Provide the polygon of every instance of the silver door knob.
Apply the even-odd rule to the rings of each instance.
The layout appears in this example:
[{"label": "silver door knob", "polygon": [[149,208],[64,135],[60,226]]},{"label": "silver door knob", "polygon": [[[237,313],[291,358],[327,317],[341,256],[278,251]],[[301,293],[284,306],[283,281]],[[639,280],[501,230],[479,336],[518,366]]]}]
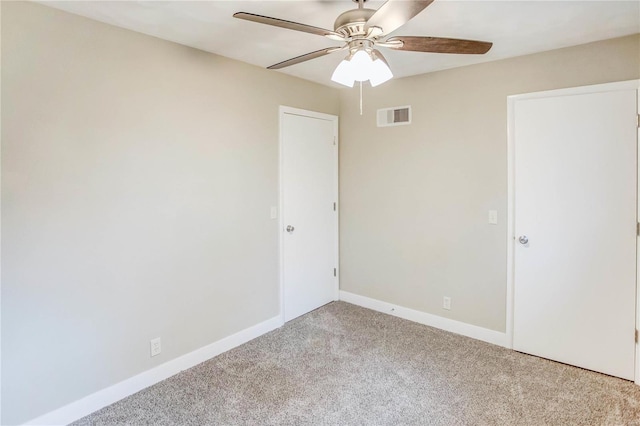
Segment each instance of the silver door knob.
[{"label": "silver door knob", "polygon": [[292,233],[293,232],[295,228],[293,226],[289,225],[286,227],[286,231],[290,233]]},{"label": "silver door knob", "polygon": [[519,237],[518,240],[523,245],[528,243],[528,237],[525,235],[523,235]]}]

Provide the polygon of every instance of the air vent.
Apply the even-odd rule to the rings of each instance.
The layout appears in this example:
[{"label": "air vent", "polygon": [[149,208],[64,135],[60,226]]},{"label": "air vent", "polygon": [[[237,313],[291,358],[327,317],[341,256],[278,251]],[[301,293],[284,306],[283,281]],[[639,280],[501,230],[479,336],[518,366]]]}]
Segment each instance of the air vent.
[{"label": "air vent", "polygon": [[396,107],[380,109],[377,110],[377,126],[381,127],[403,125],[411,124],[411,106],[399,106],[401,107]]}]

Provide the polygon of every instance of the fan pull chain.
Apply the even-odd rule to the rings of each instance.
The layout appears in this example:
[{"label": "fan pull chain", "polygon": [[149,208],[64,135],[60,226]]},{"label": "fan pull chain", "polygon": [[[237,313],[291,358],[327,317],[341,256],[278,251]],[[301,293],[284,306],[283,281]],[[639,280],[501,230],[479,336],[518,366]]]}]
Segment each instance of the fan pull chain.
[{"label": "fan pull chain", "polygon": [[359,104],[360,110],[360,114],[362,117],[363,113],[363,85],[362,81],[359,82],[360,90],[360,100]]}]

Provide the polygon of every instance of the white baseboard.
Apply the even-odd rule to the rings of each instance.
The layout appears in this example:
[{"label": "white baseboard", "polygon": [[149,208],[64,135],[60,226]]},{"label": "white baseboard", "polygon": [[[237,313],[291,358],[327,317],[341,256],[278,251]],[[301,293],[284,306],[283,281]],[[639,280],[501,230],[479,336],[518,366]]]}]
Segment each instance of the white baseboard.
[{"label": "white baseboard", "polygon": [[440,329],[500,346],[507,347],[507,342],[506,333],[496,331],[458,321],[423,312],[382,301],[344,291],[340,291],[340,300],[370,309],[402,318],[408,320]]},{"label": "white baseboard", "polygon": [[265,321],[170,361],[71,403],[25,423],[27,425],[66,425],[141,390],[236,347],[283,325],[282,317],[278,316]]}]

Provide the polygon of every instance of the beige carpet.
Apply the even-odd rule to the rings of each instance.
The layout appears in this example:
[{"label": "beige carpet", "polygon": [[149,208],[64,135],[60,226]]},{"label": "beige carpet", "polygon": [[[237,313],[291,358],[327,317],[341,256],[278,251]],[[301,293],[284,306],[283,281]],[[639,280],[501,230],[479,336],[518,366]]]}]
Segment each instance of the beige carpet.
[{"label": "beige carpet", "polygon": [[75,425],[446,425],[640,425],[640,388],[630,382],[523,354],[358,307],[342,302],[335,302],[288,323],[283,327],[127,398],[78,421]]}]

